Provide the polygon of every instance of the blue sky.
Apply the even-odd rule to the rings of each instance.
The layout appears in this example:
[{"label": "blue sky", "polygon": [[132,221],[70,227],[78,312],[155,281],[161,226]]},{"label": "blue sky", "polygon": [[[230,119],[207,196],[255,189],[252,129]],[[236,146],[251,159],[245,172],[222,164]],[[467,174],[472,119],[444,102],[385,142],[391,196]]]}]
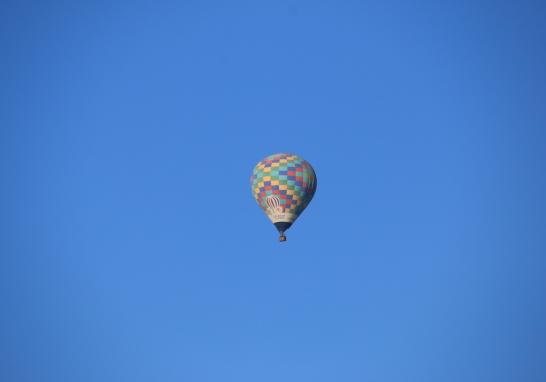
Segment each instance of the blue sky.
[{"label": "blue sky", "polygon": [[[1,251],[0,379],[4,381],[235,381],[239,382],[404,381],[545,381],[546,375],[546,93],[545,8],[540,1],[297,1],[169,2],[155,1],[67,2],[3,2],[0,13],[1,83],[0,97]],[[288,233],[288,243],[278,243],[276,231],[251,197],[249,179],[253,166],[266,155],[290,151],[307,159],[316,169],[319,187],[312,203]]]}]

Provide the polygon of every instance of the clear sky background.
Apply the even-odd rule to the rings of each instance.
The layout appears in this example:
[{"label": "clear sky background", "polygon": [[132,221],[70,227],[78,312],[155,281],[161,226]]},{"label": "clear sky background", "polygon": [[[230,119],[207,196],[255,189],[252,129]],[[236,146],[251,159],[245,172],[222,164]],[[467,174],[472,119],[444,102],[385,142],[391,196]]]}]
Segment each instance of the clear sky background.
[{"label": "clear sky background", "polygon": [[[15,1],[2,3],[0,14],[0,164],[1,168],[0,259],[0,381],[318,382],[343,381],[541,382],[546,380],[546,9],[543,1],[200,1]],[[319,188],[312,203],[288,233],[288,243],[278,243],[276,231],[251,197],[249,177],[256,162],[275,152],[295,152],[315,166]]]}]

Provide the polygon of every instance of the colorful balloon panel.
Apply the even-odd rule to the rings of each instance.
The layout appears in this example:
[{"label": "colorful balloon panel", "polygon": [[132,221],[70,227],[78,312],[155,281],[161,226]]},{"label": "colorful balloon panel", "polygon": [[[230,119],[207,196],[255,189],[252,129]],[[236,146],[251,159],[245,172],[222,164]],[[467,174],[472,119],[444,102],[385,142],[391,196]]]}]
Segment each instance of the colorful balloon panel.
[{"label": "colorful balloon panel", "polygon": [[315,172],[309,163],[296,155],[280,153],[269,156],[257,164],[250,179],[253,196],[273,223],[282,222],[293,223],[311,201],[316,190],[317,182]]}]

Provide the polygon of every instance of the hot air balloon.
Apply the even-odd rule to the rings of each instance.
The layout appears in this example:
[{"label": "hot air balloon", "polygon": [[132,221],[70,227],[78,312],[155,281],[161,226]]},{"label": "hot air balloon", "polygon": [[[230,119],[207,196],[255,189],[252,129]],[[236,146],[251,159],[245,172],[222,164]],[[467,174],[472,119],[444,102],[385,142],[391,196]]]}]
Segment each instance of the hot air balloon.
[{"label": "hot air balloon", "polygon": [[315,194],[317,183],[316,175],[311,165],[306,161],[296,155],[281,153],[268,156],[256,165],[250,180],[253,195],[257,202],[278,230],[280,235],[279,241],[287,241],[284,233],[294,222],[308,205]]}]

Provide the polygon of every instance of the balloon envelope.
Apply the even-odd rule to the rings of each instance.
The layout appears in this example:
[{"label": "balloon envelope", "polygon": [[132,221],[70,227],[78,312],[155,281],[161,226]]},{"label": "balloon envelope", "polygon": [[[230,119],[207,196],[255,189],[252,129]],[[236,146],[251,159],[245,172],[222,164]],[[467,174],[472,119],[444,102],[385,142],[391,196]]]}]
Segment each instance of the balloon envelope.
[{"label": "balloon envelope", "polygon": [[259,205],[277,228],[281,234],[281,241],[285,241],[284,231],[289,228],[308,205],[313,197],[317,186],[316,174],[309,163],[297,155],[281,153],[268,156],[256,165],[250,180],[253,195]]}]

